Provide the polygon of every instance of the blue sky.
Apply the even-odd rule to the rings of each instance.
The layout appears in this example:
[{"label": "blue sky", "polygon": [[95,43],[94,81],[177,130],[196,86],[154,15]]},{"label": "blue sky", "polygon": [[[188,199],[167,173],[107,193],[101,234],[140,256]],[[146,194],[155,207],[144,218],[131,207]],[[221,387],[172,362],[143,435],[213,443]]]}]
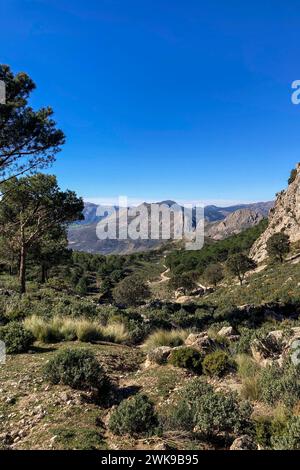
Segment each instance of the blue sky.
[{"label": "blue sky", "polygon": [[184,200],[227,201],[270,200],[277,191],[285,187],[289,171],[300,158],[300,106],[291,105],[291,83],[300,77],[299,45],[300,41],[300,0],[271,0],[244,2],[240,0],[71,0],[0,0],[0,62],[10,64],[14,71],[27,71],[38,85],[32,100],[34,106],[51,105],[55,111],[55,118],[67,136],[67,143],[50,172],[57,174],[61,188],[70,187],[87,199],[115,197],[120,194],[139,199],[158,200],[169,198]]}]

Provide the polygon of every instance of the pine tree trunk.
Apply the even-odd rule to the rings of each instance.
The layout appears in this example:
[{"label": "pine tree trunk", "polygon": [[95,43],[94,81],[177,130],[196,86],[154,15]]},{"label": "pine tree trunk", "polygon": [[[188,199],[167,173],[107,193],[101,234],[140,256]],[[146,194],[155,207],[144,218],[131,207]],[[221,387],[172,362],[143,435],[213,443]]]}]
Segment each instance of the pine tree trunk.
[{"label": "pine tree trunk", "polygon": [[21,246],[20,255],[20,263],[19,272],[20,290],[21,294],[25,293],[26,291],[26,250],[24,245]]}]

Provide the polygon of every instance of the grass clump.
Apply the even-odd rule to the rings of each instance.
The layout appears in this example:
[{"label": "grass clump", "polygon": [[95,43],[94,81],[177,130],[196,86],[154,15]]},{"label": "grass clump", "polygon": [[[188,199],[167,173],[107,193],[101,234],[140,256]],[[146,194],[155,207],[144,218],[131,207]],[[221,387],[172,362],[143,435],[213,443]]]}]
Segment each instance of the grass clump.
[{"label": "grass clump", "polygon": [[110,431],[117,435],[134,434],[144,434],[149,435],[154,434],[158,424],[158,420],[152,403],[145,394],[139,394],[122,402],[112,413],[109,422],[109,427]]},{"label": "grass clump", "polygon": [[168,360],[173,366],[178,367],[184,368],[192,371],[198,374],[202,374],[202,358],[199,352],[192,348],[181,348],[171,352]]},{"label": "grass clump", "polygon": [[103,335],[101,329],[101,327],[96,323],[88,320],[82,319],[83,320],[78,320],[75,322],[76,334],[78,340],[82,342],[86,342],[91,343],[102,340],[103,339]]},{"label": "grass clump", "polygon": [[254,400],[258,400],[260,395],[259,380],[261,367],[247,354],[240,354],[236,356],[237,370],[238,375],[242,382],[242,394],[244,398]]},{"label": "grass clump", "polygon": [[0,340],[5,343],[5,347],[6,353],[11,354],[16,354],[20,353],[27,352],[30,347],[34,342],[34,338],[32,334],[25,329],[21,323],[17,322],[11,322],[6,325],[0,328]]},{"label": "grass clump", "polygon": [[63,338],[61,331],[62,322],[58,318],[54,318],[50,321],[48,321],[43,318],[36,315],[32,315],[34,316],[29,317],[24,320],[24,326],[26,330],[32,333],[36,340],[45,343],[53,343],[61,341]]},{"label": "grass clump", "polygon": [[179,329],[173,330],[169,330],[160,329],[150,334],[150,335],[145,342],[144,345],[145,350],[149,351],[158,347],[163,346],[177,347],[182,345],[189,334],[189,330]]},{"label": "grass clump", "polygon": [[77,340],[84,342],[92,343],[98,341],[109,341],[117,343],[122,343],[127,341],[129,337],[129,334],[124,324],[120,322],[116,323],[111,323],[105,326],[103,326],[96,321],[83,318],[72,318],[55,316],[49,320],[36,315],[32,315],[24,320],[24,326],[26,330],[30,331],[37,340],[44,343],[53,343],[63,341],[70,341]]},{"label": "grass clump", "polygon": [[54,384],[61,384],[70,386],[72,388],[82,390],[90,390],[94,389],[101,390],[107,385],[108,381],[105,373],[93,354],[89,350],[63,349],[55,354],[53,358],[46,364],[44,371],[45,378],[50,382]]},{"label": "grass clump", "polygon": [[108,323],[107,325],[102,327],[102,331],[103,335],[106,339],[111,341],[115,343],[123,343],[128,341],[130,337],[130,335],[126,327],[123,323],[119,322]]}]

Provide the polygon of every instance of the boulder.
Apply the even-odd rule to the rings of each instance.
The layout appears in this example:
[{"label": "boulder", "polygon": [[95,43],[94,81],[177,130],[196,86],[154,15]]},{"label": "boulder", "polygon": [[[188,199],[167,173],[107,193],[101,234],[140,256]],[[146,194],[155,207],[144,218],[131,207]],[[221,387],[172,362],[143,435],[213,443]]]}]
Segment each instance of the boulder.
[{"label": "boulder", "polygon": [[205,353],[209,351],[212,347],[214,343],[212,339],[208,336],[207,332],[201,332],[203,333],[194,334],[196,333],[191,333],[187,338],[185,342],[185,346],[190,346],[199,351]]},{"label": "boulder", "polygon": [[225,327],[221,328],[217,334],[219,336],[223,338],[225,338],[231,342],[237,341],[240,339],[240,335],[235,332],[234,328],[230,326],[227,327],[223,326]]},{"label": "boulder", "polygon": [[279,343],[282,340],[283,336],[283,330],[275,330],[270,332],[269,332],[267,336],[267,339],[270,339]]},{"label": "boulder", "polygon": [[229,327],[224,326],[219,330],[217,334],[220,336],[225,337],[229,337],[235,335],[237,335],[236,334],[233,327],[231,326],[227,326]]},{"label": "boulder", "polygon": [[170,354],[172,350],[172,348],[168,346],[161,346],[154,349],[148,353],[146,362],[149,367],[149,365],[158,364],[163,364],[167,362],[168,357]]},{"label": "boulder", "polygon": [[230,450],[234,450],[232,451],[239,450],[257,450],[258,448],[257,444],[255,443],[251,437],[247,435],[243,435],[243,436],[236,438],[232,444],[230,448]]},{"label": "boulder", "polygon": [[267,365],[266,361],[270,359],[272,357],[272,353],[267,347],[264,342],[257,339],[254,339],[251,344],[250,347],[251,352],[253,357],[255,361],[262,365]]}]

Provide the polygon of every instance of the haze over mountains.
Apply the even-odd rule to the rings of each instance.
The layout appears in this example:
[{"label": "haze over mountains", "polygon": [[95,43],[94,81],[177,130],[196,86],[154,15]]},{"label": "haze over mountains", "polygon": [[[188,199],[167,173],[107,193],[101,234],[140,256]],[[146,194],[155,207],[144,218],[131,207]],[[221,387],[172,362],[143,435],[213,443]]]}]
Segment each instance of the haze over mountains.
[{"label": "haze over mountains", "polygon": [[[145,251],[161,247],[167,240],[141,240],[143,239],[133,240],[129,239],[123,240],[115,240],[111,239],[101,240],[97,238],[96,229],[98,222],[104,219],[108,222],[116,206],[101,206],[89,202],[85,202],[84,215],[84,220],[78,222],[70,227],[68,233],[69,247],[77,251],[84,251],[93,253],[114,254],[119,254],[132,253],[138,251]],[[247,204],[243,204],[224,207],[209,205],[204,208],[205,226],[205,236],[214,240],[218,240],[239,232],[258,223],[263,218],[268,216],[269,211],[274,204],[272,201]],[[187,212],[186,216],[189,226],[194,226],[195,222],[191,212]],[[174,201],[162,201],[167,206],[175,205]],[[148,204],[145,203],[136,207],[137,211],[142,206],[150,208]],[[178,204],[176,209],[180,212],[183,208]],[[136,217],[132,217],[129,221]]]}]

